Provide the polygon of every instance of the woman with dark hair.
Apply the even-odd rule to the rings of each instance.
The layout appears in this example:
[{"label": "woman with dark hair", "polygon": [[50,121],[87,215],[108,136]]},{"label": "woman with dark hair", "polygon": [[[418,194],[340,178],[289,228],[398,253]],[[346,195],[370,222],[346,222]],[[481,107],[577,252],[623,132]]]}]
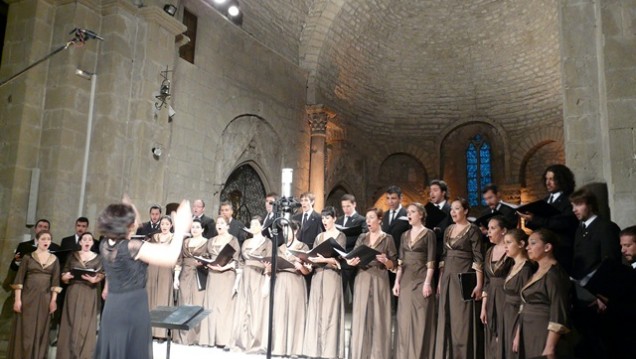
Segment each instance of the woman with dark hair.
[{"label": "woman with dark hair", "polygon": [[[308,357],[317,358],[344,358],[345,340],[344,304],[342,284],[342,279],[340,273],[340,263],[334,258],[328,258],[318,255],[318,257],[310,257],[314,273],[311,283],[308,305],[303,354]],[[344,249],[346,245],[346,236],[335,228],[336,213],[334,207],[330,206],[325,208],[321,211],[322,222],[326,230],[317,236],[313,245],[315,247],[332,238]]]},{"label": "woman with dark hair", "polygon": [[393,288],[393,294],[399,297],[399,304],[397,309],[395,354],[395,358],[405,358],[426,359],[433,358],[435,341],[435,296],[432,288],[436,254],[436,236],[434,232],[424,226],[426,219],[426,209],[421,203],[412,203],[407,208],[407,215],[411,229],[405,232],[402,236],[399,252],[398,267],[395,284]]},{"label": "woman with dark hair", "polygon": [[370,208],[366,214],[368,232],[360,235],[354,248],[365,245],[379,252],[375,259],[364,265],[360,265],[360,258],[356,257],[347,260],[347,264],[353,267],[358,267],[354,288],[350,350],[350,357],[354,359],[373,358],[390,358],[391,341],[385,339],[391,337],[391,290],[389,282],[388,271],[394,269],[397,265],[397,252],[394,241],[391,235],[383,232],[381,228],[383,211],[376,208]]},{"label": "woman with dark hair", "polygon": [[[170,306],[174,305],[173,286],[173,268],[149,265],[148,270],[147,289],[149,305],[151,311],[160,306]],[[159,222],[159,226],[160,232],[152,235],[147,242],[167,245],[173,240],[173,234],[171,233],[172,223],[172,219],[168,216],[162,216]],[[167,335],[166,329],[160,328],[152,328],[153,337],[162,341],[166,339]]]},{"label": "woman with dark hair", "polygon": [[[310,273],[310,269],[304,266],[301,261],[292,254],[288,249],[300,251],[309,251],[308,246],[297,239],[297,234],[300,224],[296,221],[291,221],[289,225],[284,227],[283,231],[287,242],[278,247],[278,256],[293,264],[295,268],[279,269],[276,274],[275,299],[278,308],[284,308],[284,313],[279,312],[275,309],[272,333],[272,354],[278,356],[302,356],[305,323],[307,307],[307,293],[306,282],[303,276]],[[271,272],[271,266],[266,270]]]},{"label": "woman with dark hair", "polygon": [[503,315],[503,328],[500,332],[500,340],[503,341],[504,351],[504,357],[510,359],[518,357],[518,348],[519,338],[515,339],[517,331],[516,327],[521,301],[520,292],[523,285],[527,282],[534,272],[534,267],[528,259],[526,250],[526,246],[528,242],[528,237],[522,229],[513,229],[505,234],[504,239],[506,253],[507,257],[514,259],[514,265],[508,273],[503,285],[503,290],[505,295]]},{"label": "woman with dark hair", "polygon": [[216,228],[218,235],[208,240],[207,249],[211,260],[216,260],[227,244],[235,250],[232,258],[225,266],[207,264],[209,271],[206,288],[214,288],[214,290],[205,290],[204,308],[212,313],[202,320],[199,345],[224,347],[228,345],[231,337],[234,320],[235,305],[236,303],[233,291],[233,287],[236,279],[236,271],[240,254],[240,247],[238,239],[228,232],[230,226],[222,215],[216,219]]},{"label": "woman with dark hair", "polygon": [[[174,272],[173,287],[178,291],[178,306],[189,305],[204,306],[205,288],[198,288],[201,286],[200,281],[206,283],[206,278],[200,278],[201,274],[197,272],[202,269],[203,264],[194,258],[194,256],[205,257],[209,257],[207,247],[208,239],[203,236],[204,229],[200,220],[193,219],[190,232],[193,237],[184,239],[181,253],[174,268]],[[189,330],[182,330],[176,331],[175,342],[188,345],[199,344],[200,324]]]},{"label": "woman with dark hair", "polygon": [[238,350],[248,353],[264,353],[267,349],[267,342],[269,313],[268,309],[270,284],[269,279],[265,274],[265,266],[261,259],[272,255],[272,242],[262,234],[261,216],[253,216],[250,224],[249,231],[253,237],[245,240],[242,245],[241,252],[234,289],[237,293],[233,331],[230,347],[234,350]]},{"label": "woman with dark hair", "polygon": [[480,319],[485,326],[485,333],[486,343],[485,352],[487,358],[499,359],[504,358],[504,335],[503,331],[504,297],[503,287],[504,281],[514,263],[513,259],[506,256],[504,237],[507,232],[506,221],[503,216],[495,216],[488,221],[488,238],[493,245],[486,251],[484,266],[484,286],[482,294],[482,302]]},{"label": "woman with dark hair", "polygon": [[519,348],[520,358],[531,358],[548,355],[555,355],[568,357],[565,346],[558,344],[563,343],[561,336],[569,332],[568,326],[570,303],[569,293],[571,284],[568,275],[561,267],[554,257],[554,249],[557,245],[558,237],[548,230],[542,229],[533,233],[529,238],[527,248],[529,259],[538,264],[538,268],[531,278],[521,289],[521,298],[522,302],[519,317],[519,334],[520,341]]},{"label": "woman with dark hair", "polygon": [[47,357],[49,346],[49,329],[51,314],[57,310],[56,296],[61,292],[60,281],[60,268],[59,261],[56,256],[48,251],[52,241],[51,233],[47,230],[43,230],[36,235],[36,250],[29,254],[24,255],[12,286],[15,294],[13,309],[15,313],[11,328],[8,348],[7,359],[38,359]]},{"label": "woman with dark hair", "polygon": [[481,325],[478,325],[479,315],[474,301],[464,301],[462,293],[458,274],[472,271],[476,272],[477,283],[472,292],[472,299],[481,300],[483,285],[483,269],[484,247],[481,232],[477,226],[468,222],[467,217],[469,206],[468,202],[462,198],[458,198],[451,203],[451,216],[454,223],[446,229],[444,236],[442,257],[439,266],[440,270],[438,287],[439,299],[439,309],[436,342],[436,358],[463,358],[467,359],[482,358],[483,354],[476,340],[478,330],[482,330]]},{"label": "woman with dark hair", "polygon": [[[89,232],[85,232],[79,239],[80,250],[72,253],[67,260],[62,271],[62,281],[67,283],[65,302],[62,312],[56,356],[59,359],[88,359],[92,357],[94,352],[96,343],[97,315],[99,311],[98,285],[104,278],[101,256],[91,251],[94,243],[94,236]],[[79,278],[75,278],[71,272],[75,268],[94,271],[95,275],[84,274]]]},{"label": "woman with dark hair", "polygon": [[147,293],[145,288],[147,279],[147,264],[171,267],[175,265],[181,249],[184,235],[188,232],[192,221],[190,206],[186,200],[182,202],[174,217],[175,230],[172,243],[165,245],[130,239],[136,232],[139,221],[139,215],[127,197],[123,203],[110,205],[103,211],[98,220],[98,227],[105,237],[99,245],[107,280],[103,295],[107,298],[101,318],[100,329],[94,358],[107,359],[133,358],[137,359],[152,358],[152,342]]}]

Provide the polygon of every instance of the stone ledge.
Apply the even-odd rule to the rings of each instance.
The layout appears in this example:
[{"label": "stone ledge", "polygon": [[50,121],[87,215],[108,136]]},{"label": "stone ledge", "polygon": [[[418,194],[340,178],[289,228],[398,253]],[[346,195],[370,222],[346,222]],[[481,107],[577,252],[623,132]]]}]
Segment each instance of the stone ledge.
[{"label": "stone ledge", "polygon": [[175,18],[170,16],[161,9],[157,7],[152,6],[150,7],[139,8],[139,15],[143,18],[150,22],[154,22],[167,30],[175,36],[184,32],[187,30],[187,27]]}]

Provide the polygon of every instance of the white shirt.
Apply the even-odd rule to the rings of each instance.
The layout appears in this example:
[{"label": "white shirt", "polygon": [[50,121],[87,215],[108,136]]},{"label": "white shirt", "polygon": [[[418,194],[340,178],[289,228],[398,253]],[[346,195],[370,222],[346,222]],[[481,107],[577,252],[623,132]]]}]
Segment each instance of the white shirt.
[{"label": "white shirt", "polygon": [[589,228],[589,227],[594,220],[599,216],[595,215],[592,215],[590,218],[583,222],[585,224],[585,228]]}]

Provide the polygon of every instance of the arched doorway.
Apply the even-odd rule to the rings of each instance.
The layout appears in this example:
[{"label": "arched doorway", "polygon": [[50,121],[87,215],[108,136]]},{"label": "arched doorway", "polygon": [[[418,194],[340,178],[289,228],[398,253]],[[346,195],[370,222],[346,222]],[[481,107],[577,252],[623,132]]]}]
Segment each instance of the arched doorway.
[{"label": "arched doorway", "polygon": [[248,226],[253,215],[263,215],[265,211],[264,206],[265,188],[258,173],[250,164],[245,164],[240,166],[233,171],[225,182],[225,184],[220,194],[220,198],[221,202],[228,201],[232,203],[234,210],[234,217]]}]

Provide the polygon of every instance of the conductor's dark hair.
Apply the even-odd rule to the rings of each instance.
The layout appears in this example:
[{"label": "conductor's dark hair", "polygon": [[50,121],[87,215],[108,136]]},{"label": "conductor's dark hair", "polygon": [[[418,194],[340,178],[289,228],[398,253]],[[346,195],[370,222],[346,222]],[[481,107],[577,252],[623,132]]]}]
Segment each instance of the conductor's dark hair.
[{"label": "conductor's dark hair", "polygon": [[110,239],[123,239],[127,238],[130,226],[135,222],[135,211],[131,205],[120,203],[109,205],[100,215],[98,219],[98,229],[103,235]]},{"label": "conductor's dark hair", "polygon": [[401,198],[402,196],[402,192],[401,188],[395,185],[390,185],[392,186],[389,186],[386,192],[388,194],[397,194],[398,198]]},{"label": "conductor's dark hair", "polygon": [[434,179],[436,180],[431,181],[429,187],[435,185],[439,187],[442,192],[444,192],[444,197],[447,201],[449,197],[449,195],[448,186],[446,182],[442,180]]},{"label": "conductor's dark hair", "polygon": [[545,179],[548,172],[553,172],[558,191],[562,191],[566,195],[570,195],[574,191],[575,187],[575,180],[573,172],[566,166],[561,164],[553,164],[546,168],[542,176],[542,180],[545,187]]},{"label": "conductor's dark hair", "polygon": [[631,226],[624,229],[620,232],[620,236],[628,236],[632,237],[632,240],[636,242],[636,225],[632,226]]},{"label": "conductor's dark hair", "polygon": [[498,189],[497,185],[493,184],[488,184],[487,186],[483,188],[482,193],[482,194],[486,194],[488,191],[492,191],[494,194],[498,194]]},{"label": "conductor's dark hair", "polygon": [[336,218],[336,211],[334,207],[332,206],[326,206],[321,212],[321,216],[331,216],[332,218]]},{"label": "conductor's dark hair", "polygon": [[595,214],[598,213],[599,209],[598,200],[596,196],[588,187],[583,187],[578,189],[571,194],[569,198],[570,202],[577,204],[585,204],[590,207],[591,211]]}]

